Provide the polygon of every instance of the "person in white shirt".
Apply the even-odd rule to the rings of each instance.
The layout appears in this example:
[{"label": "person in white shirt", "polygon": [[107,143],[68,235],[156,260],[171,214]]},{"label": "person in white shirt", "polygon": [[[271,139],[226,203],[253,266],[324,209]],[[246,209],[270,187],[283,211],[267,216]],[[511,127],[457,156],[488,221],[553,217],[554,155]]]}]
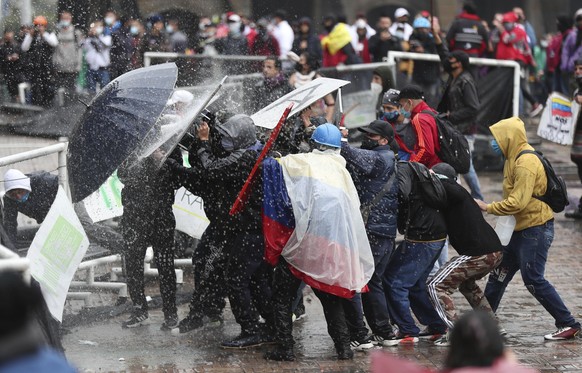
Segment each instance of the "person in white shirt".
[{"label": "person in white shirt", "polygon": [[294,34],[293,30],[289,24],[286,19],[287,13],[283,10],[277,10],[273,16],[274,24],[272,32],[273,35],[279,43],[280,53],[279,57],[282,59],[283,66],[283,70],[289,69],[293,67],[293,62],[287,60],[287,54],[291,51],[293,44],[294,38]]},{"label": "person in white shirt", "polygon": [[352,45],[356,51],[358,48],[358,38],[359,38],[357,30],[361,27],[365,27],[366,31],[366,39],[370,39],[374,35],[376,34],[376,30],[368,24],[367,19],[364,14],[360,13],[356,16],[355,22],[350,26],[350,31],[352,35]]},{"label": "person in white shirt", "polygon": [[408,41],[410,37],[413,32],[413,28],[408,22],[410,15],[408,11],[404,8],[398,8],[394,14],[395,21],[389,29],[390,34],[404,41]]},{"label": "person in white shirt", "polygon": [[97,82],[101,88],[105,87],[110,82],[110,77],[108,68],[110,64],[110,50],[112,43],[111,35],[103,35],[104,28],[102,21],[95,21],[90,26],[87,38],[83,44],[83,48],[85,52],[85,58],[89,67],[87,71],[87,88],[91,93],[95,93]]}]

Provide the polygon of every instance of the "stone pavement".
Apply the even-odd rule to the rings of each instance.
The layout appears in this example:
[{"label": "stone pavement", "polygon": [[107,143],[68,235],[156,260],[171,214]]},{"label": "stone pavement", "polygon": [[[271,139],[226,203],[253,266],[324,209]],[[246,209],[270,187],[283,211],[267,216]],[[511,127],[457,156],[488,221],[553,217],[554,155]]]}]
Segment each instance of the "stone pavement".
[{"label": "stone pavement", "polygon": [[[209,372],[225,372],[229,373],[250,372],[369,372],[370,353],[357,353],[353,361],[345,362],[336,360],[332,343],[327,333],[319,300],[309,293],[306,297],[307,318],[295,323],[296,350],[298,361],[290,363],[265,362],[262,357],[265,348],[246,351],[223,350],[218,347],[221,340],[236,336],[239,330],[228,309],[225,313],[226,319],[223,326],[208,327],[180,336],[173,336],[158,329],[163,319],[159,309],[150,311],[151,324],[138,329],[122,330],[120,324],[127,314],[105,321],[95,322],[72,328],[71,333],[64,336],[67,357],[83,371],[92,372],[100,371]],[[509,333],[508,346],[522,363],[544,372],[567,372],[582,371],[582,343],[580,339],[564,342],[544,342],[543,335],[554,330],[553,320],[528,292],[517,275],[509,286],[498,312],[502,324]],[[567,220],[562,213],[556,215],[555,239],[550,252],[546,271],[547,277],[556,287],[575,317],[582,319],[582,222]],[[427,367],[440,368],[447,350],[422,341],[414,347],[376,348],[417,362]],[[488,201],[500,199],[502,175],[498,173],[480,174],[484,195]],[[572,173],[568,164],[569,148],[544,142],[541,147],[554,164],[561,164]],[[582,185],[573,177],[568,177],[568,187],[573,200],[582,195]],[[466,301],[456,293],[456,301],[461,311],[469,309]],[[179,312],[182,317],[187,313],[187,305],[182,305]],[[149,287],[150,291],[157,291],[157,284]]]}]

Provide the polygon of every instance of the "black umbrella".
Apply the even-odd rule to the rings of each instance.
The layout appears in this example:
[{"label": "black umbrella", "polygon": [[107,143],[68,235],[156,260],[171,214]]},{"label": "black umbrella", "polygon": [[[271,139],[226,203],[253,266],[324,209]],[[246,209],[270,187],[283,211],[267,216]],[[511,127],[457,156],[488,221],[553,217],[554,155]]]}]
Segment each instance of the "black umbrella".
[{"label": "black umbrella", "polygon": [[124,74],[108,84],[92,101],[74,129],[69,142],[67,158],[67,167],[73,203],[80,201],[99,188],[140,143],[156,122],[174,89],[178,71],[177,67],[173,62],[138,69]]}]

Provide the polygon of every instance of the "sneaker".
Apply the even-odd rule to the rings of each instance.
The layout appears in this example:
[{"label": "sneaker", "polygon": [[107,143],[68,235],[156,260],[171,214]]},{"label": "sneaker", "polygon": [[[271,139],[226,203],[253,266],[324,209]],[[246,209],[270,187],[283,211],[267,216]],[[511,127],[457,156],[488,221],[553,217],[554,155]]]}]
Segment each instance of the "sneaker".
[{"label": "sneaker", "polygon": [[577,219],[582,219],[582,209],[579,209],[579,208],[573,211],[567,212],[566,211],[565,216],[566,218]]},{"label": "sneaker", "polygon": [[544,108],[544,106],[543,105],[539,103],[535,103],[532,107],[532,109],[530,112],[530,117],[532,117],[532,118],[537,116],[541,113]]},{"label": "sneaker", "polygon": [[506,338],[504,337],[507,337],[508,333],[505,328],[501,328],[499,329],[499,333],[502,337]]},{"label": "sneaker", "polygon": [[172,329],[172,334],[179,334],[186,333],[193,330],[200,328],[203,326],[203,322],[202,318],[199,318],[188,315],[187,317],[181,320],[178,324],[176,328]]},{"label": "sneaker", "polygon": [[417,336],[403,335],[399,333],[394,336],[390,338],[383,341],[382,345],[388,347],[392,346],[405,345],[409,345],[418,343],[419,339]]},{"label": "sneaker", "polygon": [[450,342],[447,334],[444,334],[439,338],[434,341],[434,344],[435,346],[446,347],[450,346]]},{"label": "sneaker", "polygon": [[160,328],[160,330],[172,330],[176,328],[178,328],[179,324],[177,315],[173,315],[165,319]]},{"label": "sneaker", "polygon": [[545,335],[544,338],[546,340],[566,340],[575,338],[579,333],[580,332],[580,328],[570,327],[563,327],[550,334]]},{"label": "sneaker", "polygon": [[122,323],[122,328],[132,328],[144,325],[147,323],[148,317],[148,312],[144,311],[139,308],[135,308],[132,313],[129,319],[128,319]]},{"label": "sneaker", "polygon": [[306,317],[306,313],[305,308],[303,304],[299,304],[296,308],[294,313],[292,315],[292,321],[295,322],[300,320]]},{"label": "sneaker", "polygon": [[372,342],[374,344],[379,346],[383,346],[383,342],[386,340],[391,339],[394,335],[393,333],[385,337],[383,336],[374,334],[370,337],[369,338]]},{"label": "sneaker", "polygon": [[234,339],[228,341],[224,341],[220,344],[222,348],[231,349],[241,349],[255,347],[259,346],[263,344],[263,338],[260,333],[250,334],[242,333]]},{"label": "sneaker", "polygon": [[353,350],[358,351],[365,351],[370,349],[374,347],[374,344],[371,338],[365,338],[365,339],[358,341],[359,340],[354,340],[350,342],[350,346]]},{"label": "sneaker", "polygon": [[428,327],[424,328],[426,329],[421,330],[418,336],[421,339],[426,339],[432,342],[434,342],[442,337],[447,332],[436,332],[432,330]]}]

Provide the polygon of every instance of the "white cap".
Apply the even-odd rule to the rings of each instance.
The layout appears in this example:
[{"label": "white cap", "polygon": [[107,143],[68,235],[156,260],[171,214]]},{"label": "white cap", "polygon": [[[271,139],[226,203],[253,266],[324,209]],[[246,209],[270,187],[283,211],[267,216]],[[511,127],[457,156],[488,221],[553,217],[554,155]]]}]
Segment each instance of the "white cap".
[{"label": "white cap", "polygon": [[24,174],[20,171],[15,169],[10,169],[4,174],[4,179],[5,191],[7,192],[11,190],[18,189],[22,189],[26,190],[30,192],[31,190],[30,182],[30,178]]},{"label": "white cap", "polygon": [[574,16],[574,19],[579,18],[577,17],[582,16],[582,8],[581,8],[577,10]]},{"label": "white cap", "polygon": [[193,102],[194,98],[193,94],[185,90],[177,90],[173,92],[171,96],[168,100],[166,104],[167,106],[175,104],[179,102],[187,104],[189,104]]},{"label": "white cap", "polygon": [[408,16],[410,15],[408,11],[404,8],[399,8],[395,10],[394,16],[395,18],[399,18],[404,16]]},{"label": "white cap", "polygon": [[231,14],[228,18],[227,20],[230,22],[240,22],[241,20],[240,16],[236,14]]},{"label": "white cap", "polygon": [[358,19],[355,23],[356,28],[361,29],[362,29],[366,28],[367,24],[365,20],[361,19]]}]

